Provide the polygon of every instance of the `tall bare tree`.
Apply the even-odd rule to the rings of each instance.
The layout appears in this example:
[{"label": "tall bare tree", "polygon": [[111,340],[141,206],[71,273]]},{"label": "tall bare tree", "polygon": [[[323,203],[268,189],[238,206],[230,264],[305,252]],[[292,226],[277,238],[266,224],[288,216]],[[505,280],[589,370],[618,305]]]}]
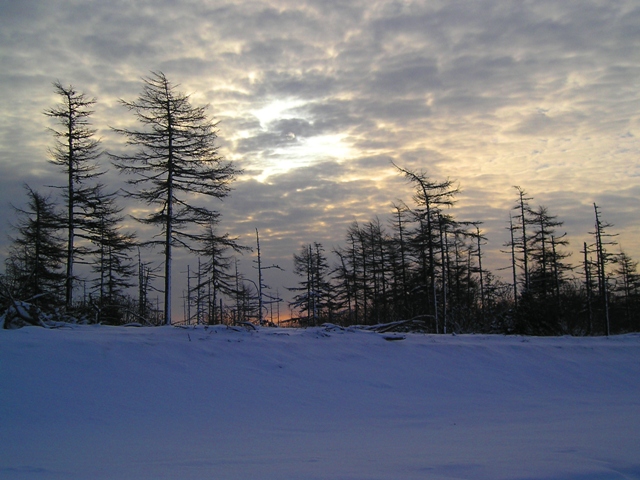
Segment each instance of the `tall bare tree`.
[{"label": "tall bare tree", "polygon": [[[529,248],[530,238],[527,233],[528,215],[530,208],[528,201],[532,199],[531,197],[526,197],[527,193],[519,186],[514,186],[518,193],[518,199],[513,209],[519,213],[512,218],[519,219],[520,223],[519,229],[523,233],[519,241],[518,247],[522,253],[521,263],[523,274],[523,291],[526,292],[530,289],[530,281],[529,256],[530,258]],[[518,238],[513,241],[518,241]]]},{"label": "tall bare tree", "polygon": [[595,220],[595,231],[590,233],[595,236],[596,265],[597,269],[598,285],[605,321],[605,335],[610,336],[610,322],[609,295],[609,277],[606,269],[609,263],[615,261],[615,256],[607,251],[607,246],[616,245],[615,241],[609,240],[607,242],[607,237],[613,237],[617,235],[606,233],[606,230],[614,225],[602,221],[600,209],[594,202]]},{"label": "tall bare tree", "polygon": [[51,162],[62,168],[66,175],[66,184],[63,188],[66,203],[67,245],[65,295],[65,302],[68,310],[73,304],[74,261],[79,252],[76,242],[76,232],[82,222],[82,210],[91,187],[86,184],[88,180],[101,174],[95,162],[101,153],[99,140],[95,138],[96,129],[91,128],[89,117],[94,113],[92,109],[96,102],[95,98],[89,98],[83,93],[79,92],[72,86],[65,87],[58,80],[54,85],[55,91],[61,98],[61,102],[53,108],[44,111],[45,115],[54,119],[59,123],[59,128],[51,130],[56,139],[55,146],[50,150]]},{"label": "tall bare tree", "polygon": [[171,323],[171,283],[172,249],[173,245],[191,248],[190,244],[201,237],[192,227],[196,225],[205,226],[218,217],[218,213],[207,207],[204,201],[197,203],[198,199],[214,198],[221,199],[229,195],[231,183],[239,172],[219,154],[217,144],[217,124],[207,116],[206,106],[193,106],[189,96],[178,91],[177,86],[171,83],[162,72],[152,72],[150,76],[143,78],[143,89],[138,99],[130,102],[122,100],[122,104],[132,111],[143,129],[113,129],[127,138],[127,144],[137,149],[132,154],[110,155],[117,169],[134,177],[127,182],[135,188],[125,193],[129,196],[157,208],[144,218],[137,218],[140,222],[160,227],[162,240],[150,241],[164,246],[164,312],[166,325]]},{"label": "tall bare tree", "polygon": [[413,213],[419,225],[419,232],[414,238],[422,264],[423,288],[427,291],[431,291],[431,295],[423,295],[426,300],[425,313],[434,313],[436,333],[438,333],[439,327],[436,273],[436,251],[443,248],[440,241],[439,216],[443,209],[451,207],[455,204],[455,197],[459,191],[452,180],[434,181],[424,172],[414,172],[393,164],[414,186],[415,190],[413,199],[417,206]]}]

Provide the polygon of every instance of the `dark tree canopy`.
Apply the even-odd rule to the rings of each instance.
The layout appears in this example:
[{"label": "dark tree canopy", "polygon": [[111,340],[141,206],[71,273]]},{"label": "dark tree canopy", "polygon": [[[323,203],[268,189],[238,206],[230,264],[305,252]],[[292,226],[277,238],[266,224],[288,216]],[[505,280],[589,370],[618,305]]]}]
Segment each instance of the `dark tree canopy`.
[{"label": "dark tree canopy", "polygon": [[28,202],[26,209],[16,209],[19,219],[14,228],[18,236],[14,238],[6,268],[7,277],[11,279],[11,295],[23,299],[40,306],[55,304],[59,298],[63,281],[65,276],[61,269],[65,256],[64,242],[60,237],[59,233],[61,228],[60,217],[51,199],[33,190],[28,186],[24,186],[27,192]]}]

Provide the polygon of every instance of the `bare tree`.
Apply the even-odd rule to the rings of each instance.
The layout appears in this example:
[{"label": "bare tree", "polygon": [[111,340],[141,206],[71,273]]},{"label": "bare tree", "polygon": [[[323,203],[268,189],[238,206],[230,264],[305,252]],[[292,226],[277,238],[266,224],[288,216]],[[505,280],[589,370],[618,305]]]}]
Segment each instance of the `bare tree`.
[{"label": "bare tree", "polygon": [[422,288],[426,291],[431,291],[431,295],[424,295],[426,302],[426,314],[431,310],[435,318],[435,325],[436,333],[439,333],[439,327],[436,272],[436,251],[444,246],[440,243],[439,216],[442,210],[453,206],[455,202],[455,197],[459,191],[452,180],[434,181],[424,172],[416,173],[393,164],[415,187],[415,192],[413,198],[417,206],[413,213],[419,224],[419,233],[413,237],[421,259],[423,282]]},{"label": "bare tree", "polygon": [[298,287],[292,287],[287,289],[297,293],[290,305],[307,314],[307,326],[317,325],[320,319],[325,318],[330,322],[332,314],[331,286],[328,280],[329,266],[325,255],[323,246],[319,243],[315,243],[302,246],[299,254],[294,254],[294,274],[302,278]]},{"label": "bare tree", "polygon": [[102,185],[96,185],[88,199],[88,206],[86,214],[86,223],[87,237],[95,247],[89,253],[93,256],[94,260],[91,266],[92,270],[97,276],[94,281],[94,291],[97,297],[93,304],[98,310],[98,320],[112,323],[121,321],[124,310],[124,298],[125,290],[133,285],[131,280],[135,273],[135,267],[131,257],[131,252],[135,246],[135,234],[121,231],[120,224],[123,219],[122,210],[115,202],[115,194],[104,193]]},{"label": "bare tree", "polygon": [[140,130],[113,128],[116,132],[126,136],[128,145],[138,148],[131,155],[110,155],[117,169],[135,177],[127,182],[136,188],[126,194],[157,208],[144,218],[136,218],[140,222],[160,227],[162,240],[149,242],[163,245],[164,250],[164,312],[166,325],[171,323],[171,281],[172,249],[173,245],[191,248],[190,244],[201,237],[193,229],[194,224],[205,226],[217,218],[219,214],[207,207],[205,202],[196,203],[198,199],[210,197],[221,199],[229,195],[231,183],[239,172],[229,162],[225,162],[218,152],[216,124],[208,118],[205,107],[196,107],[191,104],[190,97],[178,91],[162,72],[152,72],[150,77],[143,78],[143,89],[138,99],[130,102],[122,100],[122,104],[132,111],[144,128]]},{"label": "bare tree", "polygon": [[199,280],[197,289],[206,287],[207,293],[208,324],[217,324],[216,315],[222,323],[222,312],[220,311],[216,314],[219,293],[233,296],[235,287],[235,276],[230,272],[235,263],[234,258],[227,253],[231,251],[241,253],[251,248],[237,244],[237,238],[232,238],[227,234],[217,234],[217,224],[212,222],[204,226],[204,232],[201,236],[198,252],[204,260],[201,269],[203,278]]},{"label": "bare tree", "polygon": [[276,303],[282,301],[278,297],[265,293],[264,290],[270,288],[264,282],[263,275],[263,271],[269,269],[274,269],[283,270],[282,268],[275,264],[266,267],[262,265],[262,261],[260,243],[259,232],[256,227],[256,247],[257,258],[253,261],[256,265],[255,267],[258,271],[258,283],[255,284],[258,296],[258,311],[257,320],[259,325],[263,325],[267,322],[264,319],[263,309],[269,304]]},{"label": "bare tree", "polygon": [[617,277],[618,281],[615,290],[621,298],[624,319],[626,324],[626,329],[632,331],[634,326],[631,319],[638,317],[638,304],[640,288],[640,276],[637,271],[638,262],[633,260],[622,250],[617,257],[617,267],[614,273]]},{"label": "bare tree", "polygon": [[[518,192],[518,199],[516,205],[512,210],[517,210],[519,214],[513,217],[520,220],[520,228],[522,235],[518,245],[522,253],[521,262],[524,280],[523,281],[523,289],[526,293],[530,288],[529,249],[530,238],[527,233],[528,217],[528,213],[530,209],[528,202],[532,198],[526,196],[526,192],[519,186],[513,186]],[[517,242],[518,240],[514,239],[513,241]]]},{"label": "bare tree", "polygon": [[95,161],[101,154],[99,141],[94,136],[97,131],[90,126],[89,117],[94,113],[92,109],[97,100],[87,98],[84,93],[80,93],[72,86],[65,87],[58,81],[54,83],[55,91],[62,99],[60,104],[53,108],[45,110],[44,114],[55,119],[60,125],[60,129],[51,129],[56,139],[55,147],[50,150],[51,158],[51,163],[61,167],[66,174],[67,180],[64,192],[67,210],[66,216],[67,230],[67,245],[65,295],[65,301],[67,309],[71,309],[73,302],[74,259],[79,254],[75,239],[76,231],[81,223],[81,209],[85,203],[90,187],[86,185],[86,181],[101,174],[97,169]]},{"label": "bare tree", "polygon": [[610,321],[608,276],[606,270],[607,265],[616,259],[615,257],[607,251],[606,247],[617,244],[613,241],[606,241],[607,237],[612,237],[616,235],[606,233],[606,229],[612,227],[611,224],[602,222],[600,213],[600,209],[594,202],[595,220],[595,231],[591,233],[595,238],[596,262],[599,292],[603,307],[605,323],[605,334],[610,336]]}]

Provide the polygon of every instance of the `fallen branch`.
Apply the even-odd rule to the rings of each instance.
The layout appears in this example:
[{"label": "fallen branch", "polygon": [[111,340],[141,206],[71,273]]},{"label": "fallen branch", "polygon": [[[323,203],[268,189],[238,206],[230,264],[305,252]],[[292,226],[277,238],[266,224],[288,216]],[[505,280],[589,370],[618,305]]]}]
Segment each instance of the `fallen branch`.
[{"label": "fallen branch", "polygon": [[401,320],[388,323],[375,325],[367,328],[378,333],[397,332],[409,332],[414,331],[423,332],[428,330],[427,319],[433,319],[433,315],[422,315],[406,320]]}]

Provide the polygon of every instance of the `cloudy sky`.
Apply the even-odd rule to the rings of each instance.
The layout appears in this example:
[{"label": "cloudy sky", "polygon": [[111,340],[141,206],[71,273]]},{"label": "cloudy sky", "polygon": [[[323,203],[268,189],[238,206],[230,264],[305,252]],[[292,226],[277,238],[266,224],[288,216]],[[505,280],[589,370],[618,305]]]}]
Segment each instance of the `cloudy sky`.
[{"label": "cloudy sky", "polygon": [[[217,206],[223,213],[223,228],[251,245],[258,227],[266,263],[279,263],[289,273],[269,273],[266,280],[274,290],[292,286],[291,257],[303,244],[319,241],[328,249],[342,244],[347,226],[355,220],[365,222],[379,216],[384,222],[396,201],[411,201],[412,188],[393,169],[390,161],[438,179],[455,179],[462,189],[453,213],[459,220],[483,220],[492,269],[507,265],[509,260],[500,254],[517,185],[565,222],[576,264],[581,246],[593,229],[593,201],[599,205],[623,249],[639,260],[640,216],[640,0],[457,0],[393,1],[363,0],[127,0],[0,0],[0,228],[6,231],[13,216],[8,203],[21,204],[25,182],[38,189],[64,182],[60,172],[45,161],[53,139],[47,128],[54,125],[41,113],[58,102],[51,82],[71,84],[99,101],[92,119],[106,150],[120,148],[108,126],[132,125],[133,119],[117,99],[133,100],[140,93],[141,77],[160,70],[198,105],[206,104],[219,123],[220,151],[244,171],[229,199]],[[251,255],[240,260],[251,276]],[[114,186],[123,180],[111,171],[109,179]],[[4,234],[0,246],[7,248]]]}]

